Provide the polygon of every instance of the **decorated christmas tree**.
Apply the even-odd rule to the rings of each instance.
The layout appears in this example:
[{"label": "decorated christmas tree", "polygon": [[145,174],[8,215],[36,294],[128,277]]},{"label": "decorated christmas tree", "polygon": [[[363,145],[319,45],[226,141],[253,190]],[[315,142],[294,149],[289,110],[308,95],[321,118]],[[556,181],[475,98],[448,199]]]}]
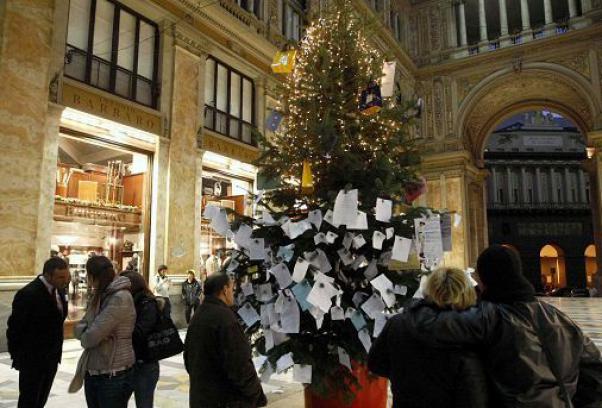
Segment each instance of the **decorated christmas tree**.
[{"label": "decorated christmas tree", "polygon": [[311,25],[297,49],[281,53],[273,66],[281,72],[290,70],[285,79],[280,112],[269,119],[274,123],[275,135],[261,139],[265,152],[257,163],[264,177],[279,180],[281,186],[257,196],[259,218],[255,219],[241,217],[229,224],[225,208],[207,207],[203,216],[212,220],[212,227],[233,239],[237,248],[223,268],[235,277],[239,288],[237,298],[238,313],[258,355],[256,361],[265,377],[292,367],[296,378],[309,386],[314,393],[326,396],[337,394],[353,399],[350,389],[358,384],[351,367],[365,363],[369,347],[389,317],[398,312],[419,287],[421,276],[440,261],[445,245],[441,231],[450,227],[450,217],[409,205],[425,187],[414,174],[419,160],[408,131],[413,119],[420,112],[416,101],[403,102],[384,87],[391,80],[382,76],[385,59],[368,40],[369,33],[366,23],[354,13],[350,0],[336,0],[332,7]]}]

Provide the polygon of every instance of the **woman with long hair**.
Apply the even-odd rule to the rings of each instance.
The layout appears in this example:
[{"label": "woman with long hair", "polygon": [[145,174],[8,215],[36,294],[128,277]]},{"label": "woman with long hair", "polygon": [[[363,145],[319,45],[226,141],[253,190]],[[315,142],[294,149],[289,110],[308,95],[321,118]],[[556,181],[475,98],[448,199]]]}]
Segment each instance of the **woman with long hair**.
[{"label": "woman with long hair", "polygon": [[[393,407],[416,408],[488,408],[487,385],[481,361],[475,351],[454,346],[428,345],[417,338],[417,327],[421,322],[414,320],[412,315],[407,310],[390,319],[375,342],[369,353],[368,366],[373,373],[390,379],[393,396]],[[476,304],[476,293],[464,271],[454,268],[441,268],[431,273],[424,290],[427,299],[416,303],[427,302],[438,310],[464,310]]]},{"label": "woman with long hair", "polygon": [[131,292],[133,297],[136,310],[136,321],[133,336],[133,343],[136,361],[133,378],[134,394],[137,408],[152,408],[153,404],[155,389],[159,378],[160,372],[159,362],[155,359],[150,358],[147,354],[147,338],[156,326],[160,313],[163,313],[163,303],[159,304],[157,299],[149,288],[147,282],[139,273],[132,271],[125,271],[121,275],[128,278],[131,282]]},{"label": "woman with long hair", "polygon": [[87,312],[76,332],[87,355],[85,366],[84,388],[88,408],[126,408],[132,392],[132,374],[135,361],[132,338],[136,315],[133,299],[130,290],[131,284],[128,278],[117,275],[110,260],[103,256],[94,256],[86,263],[88,285],[93,290],[93,296],[89,304]]}]

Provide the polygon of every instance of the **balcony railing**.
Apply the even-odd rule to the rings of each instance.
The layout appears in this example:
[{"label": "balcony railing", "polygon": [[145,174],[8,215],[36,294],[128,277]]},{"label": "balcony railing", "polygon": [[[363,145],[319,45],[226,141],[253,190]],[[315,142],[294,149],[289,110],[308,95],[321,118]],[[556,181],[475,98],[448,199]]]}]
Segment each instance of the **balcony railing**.
[{"label": "balcony railing", "polygon": [[494,202],[489,201],[487,207],[489,210],[587,210],[591,208],[590,204],[581,202],[514,202],[510,203]]}]

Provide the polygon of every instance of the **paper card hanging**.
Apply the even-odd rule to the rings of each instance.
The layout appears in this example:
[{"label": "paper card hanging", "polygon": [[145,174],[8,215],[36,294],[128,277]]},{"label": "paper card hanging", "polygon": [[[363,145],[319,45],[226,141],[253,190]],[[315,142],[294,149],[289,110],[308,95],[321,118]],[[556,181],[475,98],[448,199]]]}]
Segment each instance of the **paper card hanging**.
[{"label": "paper card hanging", "polygon": [[383,65],[383,76],[381,82],[381,96],[384,98],[392,97],[394,94],[395,84],[396,61],[389,62],[385,61]]},{"label": "paper card hanging", "polygon": [[295,64],[296,50],[289,50],[287,51],[281,51],[277,52],[273,59],[273,63],[271,65],[273,73],[282,73],[286,74],[292,72]]}]

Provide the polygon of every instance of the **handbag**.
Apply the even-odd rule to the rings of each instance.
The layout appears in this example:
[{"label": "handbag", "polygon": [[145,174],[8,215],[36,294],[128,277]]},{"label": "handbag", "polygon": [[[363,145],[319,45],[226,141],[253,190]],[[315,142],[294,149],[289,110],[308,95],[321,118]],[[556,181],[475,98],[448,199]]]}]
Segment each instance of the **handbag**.
[{"label": "handbag", "polygon": [[171,357],[180,353],[184,350],[184,346],[181,340],[177,329],[171,318],[158,310],[158,317],[155,326],[145,339],[144,349],[141,358],[144,361],[156,361]]}]

